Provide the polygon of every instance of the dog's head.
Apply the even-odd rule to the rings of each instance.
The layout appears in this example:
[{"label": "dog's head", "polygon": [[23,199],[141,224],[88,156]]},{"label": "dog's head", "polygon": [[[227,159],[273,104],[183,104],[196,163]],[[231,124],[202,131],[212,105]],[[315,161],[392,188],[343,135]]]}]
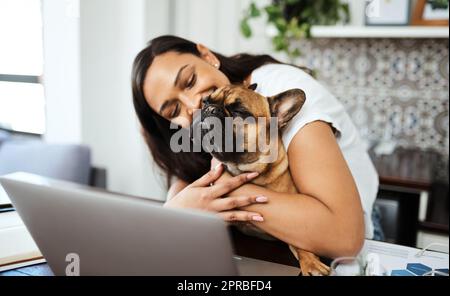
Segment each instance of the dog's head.
[{"label": "dog's head", "polygon": [[[305,101],[305,93],[299,89],[292,89],[281,93],[271,97],[266,97],[255,92],[256,85],[245,87],[241,85],[229,85],[218,89],[209,96],[203,99],[201,114],[202,121],[213,118],[217,121],[221,122],[222,131],[220,137],[210,139],[215,148],[212,155],[219,160],[225,163],[234,163],[247,164],[257,162],[262,156],[267,154],[267,151],[263,152],[258,142],[263,140],[269,145],[274,139],[269,138],[271,134],[270,126],[274,119],[279,127],[276,131],[277,142],[278,140],[279,132],[283,130],[291,119],[299,112]],[[208,134],[215,126],[210,125],[208,126],[203,126],[203,135]],[[225,144],[232,140],[233,146],[232,152]],[[234,123],[231,129],[229,123],[230,119]],[[239,125],[242,121],[246,124]],[[239,142],[239,137],[244,140]]]}]

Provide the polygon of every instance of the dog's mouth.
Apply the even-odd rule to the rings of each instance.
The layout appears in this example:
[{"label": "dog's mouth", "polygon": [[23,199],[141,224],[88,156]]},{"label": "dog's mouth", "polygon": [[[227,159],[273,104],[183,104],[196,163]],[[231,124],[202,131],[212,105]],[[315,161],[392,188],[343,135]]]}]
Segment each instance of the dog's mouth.
[{"label": "dog's mouth", "polygon": [[223,106],[216,104],[206,104],[208,105],[203,105],[201,111],[201,120],[204,121],[208,118],[211,117],[216,118],[220,120],[224,120],[227,115],[224,106]]},{"label": "dog's mouth", "polygon": [[[246,135],[242,135],[243,130],[237,131],[233,130],[233,117],[229,116],[222,112],[209,106],[202,109],[200,114],[194,117],[193,123],[191,127],[191,140],[203,151],[209,153],[215,158],[225,164],[246,164],[253,163],[259,159],[260,153],[256,144],[254,145],[257,151],[248,151],[247,145],[240,149],[236,148],[242,146],[238,144],[238,137],[242,140],[248,139]],[[227,119],[231,119],[231,126],[224,121]],[[214,123],[219,124],[218,128]],[[236,136],[236,132],[241,134]]]},{"label": "dog's mouth", "polygon": [[[217,104],[207,104],[202,107],[201,112],[194,117],[193,123],[191,128],[197,129],[197,138],[200,134],[200,139],[194,139],[194,141],[199,140],[201,141],[203,151],[210,153],[218,160],[225,163],[246,163],[250,160],[251,161],[257,157],[257,153],[245,151],[237,149],[237,137],[233,129],[233,117],[225,111],[225,107]],[[205,146],[211,149],[205,149]],[[192,131],[191,136],[194,134]]]}]

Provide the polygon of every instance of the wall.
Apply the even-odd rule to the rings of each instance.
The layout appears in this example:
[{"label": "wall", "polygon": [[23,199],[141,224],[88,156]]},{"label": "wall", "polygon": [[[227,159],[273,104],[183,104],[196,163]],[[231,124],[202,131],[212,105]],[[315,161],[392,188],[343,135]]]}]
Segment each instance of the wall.
[{"label": "wall", "polygon": [[391,140],[404,147],[418,147],[424,149],[434,149],[444,155],[448,155],[449,70],[448,39],[316,39],[308,42],[303,42],[299,46],[304,53],[300,63],[316,70],[317,76],[344,104],[363,137],[370,141]]},{"label": "wall", "polygon": [[[82,142],[92,147],[94,164],[108,168],[108,189],[142,196],[164,198],[164,190],[158,172],[154,170],[153,163],[139,132],[139,127],[132,104],[130,77],[132,62],[138,51],[142,49],[149,38],[147,28],[149,24],[145,14],[150,10],[155,11],[162,11],[166,9],[164,1],[150,1],[153,7],[148,7],[146,1],[140,0],[127,1],[119,0],[82,0],[80,10],[81,62]],[[153,30],[157,33],[155,27],[162,26],[162,32],[166,24],[154,23]]]},{"label": "wall", "polygon": [[[384,139],[396,141],[399,145],[407,147],[419,147],[423,149],[435,149],[448,157],[448,117],[449,103],[448,86],[449,72],[448,39],[399,40],[395,39],[314,39],[310,41],[303,41],[298,45],[305,55],[296,63],[308,66],[317,71],[318,79],[341,100],[357,125],[363,137],[369,141]],[[283,61],[288,61],[282,54],[274,53],[266,33],[263,19],[253,21],[254,36],[249,40],[243,38],[239,31],[239,22],[243,10],[248,7],[249,1],[230,1],[178,0],[179,5],[175,28],[177,34],[205,44],[226,54],[232,54],[244,51],[252,53],[268,53]],[[349,0],[353,16],[352,25],[363,25],[363,18],[354,16],[363,8],[361,0]],[[256,1],[259,6],[269,1]],[[194,13],[180,13],[187,10]]]},{"label": "wall", "polygon": [[[255,36],[251,39],[244,39],[239,32],[239,21],[250,0],[64,0],[44,0],[45,76],[47,107],[47,129],[46,140],[54,142],[82,142],[92,147],[94,165],[107,167],[109,175],[109,189],[126,193],[164,198],[164,190],[161,179],[138,132],[138,126],[131,103],[130,82],[130,71],[132,59],[148,40],[158,35],[172,33],[204,44],[222,53],[230,55],[238,52],[269,53],[282,60],[286,60],[284,56],[273,52],[265,28],[263,19],[252,21]],[[436,147],[444,154],[448,143],[448,126],[443,125],[448,119],[448,46],[437,40],[429,40],[418,48],[415,40],[404,43],[393,40],[332,40],[328,39],[302,43],[306,54],[302,62],[317,69],[320,80],[342,100],[367,138],[374,139],[384,130],[397,131],[390,136],[400,139],[402,145],[416,145],[423,148]],[[357,70],[366,71],[365,66],[376,72],[387,84],[371,84],[370,89],[354,85],[355,78],[368,79],[367,73],[360,78]],[[436,90],[416,83],[418,77],[424,77],[433,85],[432,70],[438,81],[433,87],[441,87]],[[385,114],[376,118],[374,106],[361,107],[365,99]],[[353,53],[370,58],[365,62],[353,63]],[[382,125],[387,122],[395,124],[395,128],[387,129]],[[414,75],[414,68],[419,65],[425,66]],[[394,85],[389,85],[390,77],[396,78]],[[349,76],[347,80],[340,81],[336,78]],[[260,0],[257,4],[264,4],[271,0]],[[373,53],[373,46],[380,49],[378,53]],[[81,1],[79,14],[77,10],[77,2]],[[355,5],[360,0],[349,0]],[[388,76],[382,75],[383,71],[388,71]],[[391,59],[396,56],[400,57],[398,61]],[[330,48],[336,49],[334,56]]]},{"label": "wall", "polygon": [[44,70],[43,81],[45,90],[46,110],[46,132],[44,136],[45,140],[49,142],[68,143],[77,143],[81,141],[81,104],[80,89],[81,85],[80,78],[79,29],[79,23],[78,12],[79,4],[78,0],[65,1],[57,0],[42,0],[44,51]]},{"label": "wall", "polygon": [[[251,23],[254,24],[254,37],[250,40],[246,39],[240,34],[239,27],[239,18],[242,14],[244,8],[252,0],[217,0],[213,1],[203,0],[174,0],[174,12],[172,20],[174,23],[174,34],[196,42],[202,43],[213,49],[217,50],[224,54],[230,55],[242,51],[263,51],[270,48],[270,42],[265,36],[264,20],[252,20]],[[258,4],[268,3],[271,0],[259,0]]]}]

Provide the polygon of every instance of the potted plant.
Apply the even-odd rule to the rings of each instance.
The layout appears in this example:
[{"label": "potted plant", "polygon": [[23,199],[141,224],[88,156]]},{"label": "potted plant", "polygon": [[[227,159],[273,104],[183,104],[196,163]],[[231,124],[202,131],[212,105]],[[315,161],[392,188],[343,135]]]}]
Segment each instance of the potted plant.
[{"label": "potted plant", "polygon": [[304,38],[311,38],[311,27],[314,25],[334,25],[339,22],[348,23],[350,20],[349,5],[340,0],[273,0],[270,4],[261,8],[257,6],[255,2],[251,2],[249,6],[246,10],[240,24],[241,33],[249,39],[252,35],[252,31],[248,20],[260,17],[263,15],[267,15],[267,23],[271,31],[272,43],[275,50],[285,52],[290,59],[294,59],[302,54],[297,47],[293,45],[294,41]]}]

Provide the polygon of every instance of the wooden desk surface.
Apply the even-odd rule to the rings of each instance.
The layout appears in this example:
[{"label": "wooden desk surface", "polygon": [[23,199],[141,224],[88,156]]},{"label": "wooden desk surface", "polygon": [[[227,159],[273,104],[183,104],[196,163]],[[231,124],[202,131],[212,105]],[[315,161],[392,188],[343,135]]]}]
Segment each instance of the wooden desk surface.
[{"label": "wooden desk surface", "polygon": [[[380,178],[380,184],[388,185],[392,185],[422,190],[430,190],[433,183],[437,181],[439,174],[438,172],[442,166],[446,161],[443,156],[434,151],[425,151],[417,149],[397,148],[391,155],[375,155],[372,149],[369,153],[378,173]],[[447,176],[447,183],[448,181],[448,174]]]},{"label": "wooden desk surface", "polygon": [[380,185],[387,185],[402,188],[429,192],[428,207],[425,221],[419,221],[419,228],[435,232],[442,232],[448,235],[449,225],[449,216],[448,177],[448,158],[432,150],[422,150],[415,148],[398,148],[390,155],[385,155],[377,156],[372,149],[369,153],[380,177]]}]

